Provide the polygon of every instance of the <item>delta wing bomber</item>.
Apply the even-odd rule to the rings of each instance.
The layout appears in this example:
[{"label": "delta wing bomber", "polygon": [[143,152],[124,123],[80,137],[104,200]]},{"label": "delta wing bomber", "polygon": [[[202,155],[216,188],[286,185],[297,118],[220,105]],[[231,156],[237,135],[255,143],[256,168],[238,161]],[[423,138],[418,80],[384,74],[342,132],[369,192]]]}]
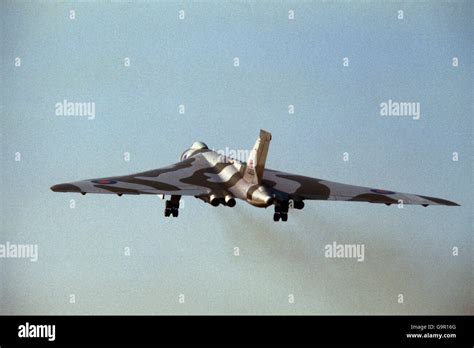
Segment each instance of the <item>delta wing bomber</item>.
[{"label": "delta wing bomber", "polygon": [[458,204],[444,199],[419,195],[344,184],[264,168],[272,135],[261,129],[258,139],[245,162],[221,154],[210,149],[203,142],[196,142],[182,154],[178,163],[162,168],[129,175],[92,179],[55,185],[50,188],[55,192],[76,192],[84,195],[88,193],[127,195],[151,194],[167,197],[164,215],[178,217],[179,203],[181,196],[193,196],[215,207],[219,206],[234,207],[238,198],[256,207],[266,208],[273,205],[274,209],[273,221],[287,221],[289,208],[304,209],[304,200],[324,200],[381,203],[388,205],[395,204],[410,204],[426,206],[433,205],[458,206]]}]

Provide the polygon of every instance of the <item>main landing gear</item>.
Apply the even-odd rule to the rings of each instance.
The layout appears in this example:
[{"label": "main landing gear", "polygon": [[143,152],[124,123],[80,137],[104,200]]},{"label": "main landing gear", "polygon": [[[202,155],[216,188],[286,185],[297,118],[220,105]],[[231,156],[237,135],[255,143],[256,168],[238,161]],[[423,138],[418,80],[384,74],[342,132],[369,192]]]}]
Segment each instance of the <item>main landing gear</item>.
[{"label": "main landing gear", "polygon": [[179,203],[181,196],[177,195],[171,195],[171,199],[166,201],[165,211],[164,212],[165,217],[173,216],[174,217],[178,217]]},{"label": "main landing gear", "polygon": [[286,222],[288,219],[288,215],[289,203],[290,202],[286,201],[275,202],[275,212],[273,216],[273,220],[276,222],[280,220],[281,218],[281,221]]},{"label": "main landing gear", "polygon": [[303,209],[305,205],[303,201],[304,200],[295,200],[292,199],[288,200],[279,200],[274,203],[275,207],[275,212],[273,216],[273,220],[276,222],[282,220],[280,221],[286,222],[288,219],[288,212],[289,208],[299,210]]}]

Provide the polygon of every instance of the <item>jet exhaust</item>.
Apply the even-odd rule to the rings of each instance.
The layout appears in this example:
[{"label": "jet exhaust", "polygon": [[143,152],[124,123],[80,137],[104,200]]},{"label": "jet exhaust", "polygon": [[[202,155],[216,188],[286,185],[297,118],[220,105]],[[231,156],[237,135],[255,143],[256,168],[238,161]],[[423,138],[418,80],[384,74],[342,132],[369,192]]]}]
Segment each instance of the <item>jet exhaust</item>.
[{"label": "jet exhaust", "polygon": [[211,194],[209,198],[209,202],[212,206],[216,207],[220,204],[220,200],[216,195],[212,194]]},{"label": "jet exhaust", "polygon": [[226,195],[224,199],[226,205],[230,207],[234,207],[236,205],[236,201],[234,197],[230,195]]}]

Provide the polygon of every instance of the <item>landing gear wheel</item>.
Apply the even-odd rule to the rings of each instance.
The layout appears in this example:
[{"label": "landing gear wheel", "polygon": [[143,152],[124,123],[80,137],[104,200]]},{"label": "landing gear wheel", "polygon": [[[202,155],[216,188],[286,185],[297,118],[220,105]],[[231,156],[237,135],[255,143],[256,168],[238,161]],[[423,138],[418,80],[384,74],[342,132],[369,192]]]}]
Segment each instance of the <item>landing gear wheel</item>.
[{"label": "landing gear wheel", "polygon": [[167,200],[165,206],[165,211],[164,213],[165,217],[171,217],[169,216],[178,217],[179,209],[179,201],[181,197],[181,196],[176,195],[172,195],[170,200]]},{"label": "landing gear wheel", "polygon": [[274,211],[275,211],[273,219],[275,221],[279,221],[281,218],[281,221],[286,222],[288,219],[288,213],[289,205],[288,201],[277,201],[275,204]]}]

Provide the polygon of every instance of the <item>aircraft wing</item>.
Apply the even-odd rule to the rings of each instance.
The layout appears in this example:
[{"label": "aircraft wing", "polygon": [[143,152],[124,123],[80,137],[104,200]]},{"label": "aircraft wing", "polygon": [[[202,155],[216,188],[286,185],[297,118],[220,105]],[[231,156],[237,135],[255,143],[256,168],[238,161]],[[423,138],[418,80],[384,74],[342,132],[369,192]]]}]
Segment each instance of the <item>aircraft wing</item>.
[{"label": "aircraft wing", "polygon": [[196,196],[203,195],[220,188],[221,183],[207,180],[220,168],[210,166],[202,155],[196,155],[185,160],[166,167],[124,176],[117,176],[91,179],[51,186],[51,189],[56,192],[71,192],[109,194],[130,194],[132,195],[147,194],[181,195]]},{"label": "aircraft wing", "polygon": [[439,205],[458,206],[459,204],[444,199],[413,194],[404,193],[386,190],[345,184],[282,172],[269,169],[265,169],[262,182],[273,189],[276,194],[285,198],[294,199],[352,201],[375,203],[394,204],[398,204],[400,200],[404,204],[429,205]]}]

